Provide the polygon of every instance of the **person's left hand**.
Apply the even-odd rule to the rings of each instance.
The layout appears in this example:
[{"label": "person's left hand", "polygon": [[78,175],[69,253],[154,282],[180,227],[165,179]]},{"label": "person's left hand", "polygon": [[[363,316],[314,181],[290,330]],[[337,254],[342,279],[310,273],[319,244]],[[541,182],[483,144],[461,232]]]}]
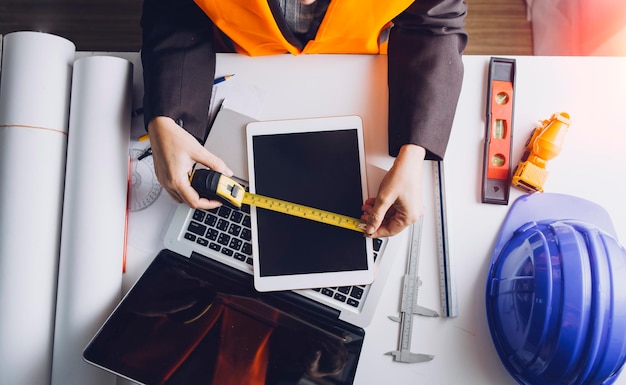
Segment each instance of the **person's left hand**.
[{"label": "person's left hand", "polygon": [[367,225],[365,233],[368,237],[377,238],[395,235],[416,221],[423,215],[424,209],[423,205],[422,180],[425,151],[422,147],[414,145],[405,145],[401,149],[393,165],[381,182],[377,197],[367,199],[362,207],[364,213],[361,218]]}]

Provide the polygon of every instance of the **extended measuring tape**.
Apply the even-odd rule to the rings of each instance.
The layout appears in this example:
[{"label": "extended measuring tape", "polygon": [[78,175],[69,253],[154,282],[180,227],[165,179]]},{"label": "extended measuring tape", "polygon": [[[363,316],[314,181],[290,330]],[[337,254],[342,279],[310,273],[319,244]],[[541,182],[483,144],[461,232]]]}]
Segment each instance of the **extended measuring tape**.
[{"label": "extended measuring tape", "polygon": [[513,114],[515,79],[515,59],[497,58],[491,58],[489,68],[488,91],[486,117],[486,132],[483,164],[482,203],[498,204],[507,205],[509,198],[511,171],[511,147],[513,127]]},{"label": "extended measuring tape", "polygon": [[199,169],[194,171],[191,177],[191,184],[201,197],[216,198],[240,208],[244,204],[246,204],[302,218],[332,225],[364,233],[366,224],[356,218],[351,217],[277,199],[247,192],[243,186],[234,180],[216,171],[205,169]]}]

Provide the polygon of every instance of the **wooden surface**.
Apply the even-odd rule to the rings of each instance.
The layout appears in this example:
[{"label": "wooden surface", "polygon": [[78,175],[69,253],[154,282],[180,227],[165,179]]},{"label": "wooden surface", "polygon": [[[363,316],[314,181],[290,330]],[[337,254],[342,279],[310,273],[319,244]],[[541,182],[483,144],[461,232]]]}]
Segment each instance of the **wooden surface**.
[{"label": "wooden surface", "polygon": [[32,30],[50,33],[64,37],[75,43],[77,50],[86,51],[138,51],[141,44],[141,29],[139,25],[142,0],[0,0],[0,33],[5,34],[9,32],[25,30]]},{"label": "wooden surface", "polygon": [[531,22],[526,20],[526,5],[524,0],[466,0],[468,7],[468,14],[466,18],[466,29],[470,38],[465,54],[476,55],[532,55],[532,39]]},{"label": "wooden surface", "polygon": [[[0,5],[0,34],[24,30],[33,30],[57,34],[74,42],[79,51],[139,51],[141,44],[141,30],[139,24],[142,0],[1,0]],[[532,40],[530,24],[526,19],[526,8],[524,0],[468,0],[468,15],[466,19],[466,29],[471,37],[465,54],[504,55],[532,55]]]}]

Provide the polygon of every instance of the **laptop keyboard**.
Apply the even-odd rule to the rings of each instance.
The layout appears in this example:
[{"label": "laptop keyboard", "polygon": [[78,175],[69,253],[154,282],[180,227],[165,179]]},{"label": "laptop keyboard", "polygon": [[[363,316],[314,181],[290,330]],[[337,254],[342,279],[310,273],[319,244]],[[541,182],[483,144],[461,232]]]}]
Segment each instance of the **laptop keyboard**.
[{"label": "laptop keyboard", "polygon": [[[195,209],[184,236],[186,240],[219,253],[228,258],[232,258],[235,263],[245,265],[244,270],[249,270],[253,263],[252,256],[250,208],[246,204],[240,210],[223,205],[217,208],[209,210]],[[304,291],[310,291],[351,307],[358,308],[368,289],[366,285],[350,286],[309,289]],[[382,239],[373,239],[374,261],[382,249],[383,243]]]},{"label": "laptop keyboard", "polygon": [[184,238],[222,254],[227,257],[231,257],[243,263],[252,265],[251,225],[249,206],[245,205],[241,210],[236,210],[223,205],[215,209],[207,210],[196,209],[189,224],[186,232]]}]

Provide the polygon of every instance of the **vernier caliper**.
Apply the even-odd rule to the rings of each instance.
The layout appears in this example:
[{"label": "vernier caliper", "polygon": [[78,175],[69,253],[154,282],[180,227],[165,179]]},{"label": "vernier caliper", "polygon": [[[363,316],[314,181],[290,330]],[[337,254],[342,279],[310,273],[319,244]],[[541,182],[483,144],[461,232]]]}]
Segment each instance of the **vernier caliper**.
[{"label": "vernier caliper", "polygon": [[408,261],[407,262],[407,270],[403,278],[403,283],[401,307],[399,316],[389,316],[390,319],[400,323],[400,335],[399,339],[398,350],[386,353],[386,355],[392,355],[395,361],[410,363],[415,363],[428,361],[432,360],[435,356],[426,354],[411,353],[410,349],[413,315],[420,315],[430,317],[438,317],[439,315],[436,311],[428,309],[417,304],[418,290],[420,283],[418,275],[419,259],[423,221],[423,215],[419,220],[412,225],[412,231],[410,237]]}]

